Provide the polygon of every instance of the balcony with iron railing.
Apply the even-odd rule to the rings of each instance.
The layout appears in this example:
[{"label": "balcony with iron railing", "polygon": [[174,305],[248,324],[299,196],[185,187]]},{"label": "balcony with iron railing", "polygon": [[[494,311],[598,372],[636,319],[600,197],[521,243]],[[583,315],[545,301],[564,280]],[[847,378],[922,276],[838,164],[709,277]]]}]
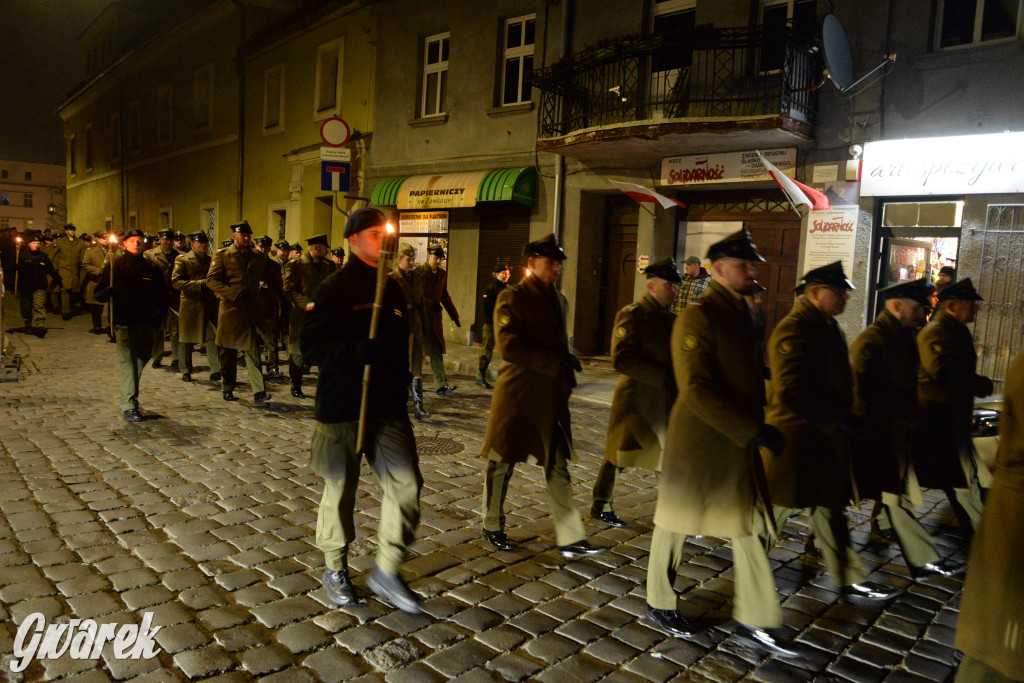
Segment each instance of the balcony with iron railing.
[{"label": "balcony with iron railing", "polygon": [[632,165],[641,166],[663,156],[689,150],[707,152],[756,146],[789,146],[808,142],[812,137],[816,102],[814,88],[822,80],[822,65],[813,37],[798,37],[788,29],[763,29],[702,27],[687,33],[636,38],[625,38],[586,50],[529,75],[530,82],[540,90],[538,149],[593,162],[623,160],[622,153],[628,151]]}]

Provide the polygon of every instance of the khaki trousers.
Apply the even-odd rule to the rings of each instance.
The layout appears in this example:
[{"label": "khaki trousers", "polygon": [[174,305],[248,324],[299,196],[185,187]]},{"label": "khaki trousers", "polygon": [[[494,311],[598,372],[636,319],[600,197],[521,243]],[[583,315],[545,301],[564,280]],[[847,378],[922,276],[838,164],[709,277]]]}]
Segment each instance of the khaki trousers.
[{"label": "khaki trousers", "polygon": [[25,327],[44,327],[46,322],[46,310],[45,306],[46,294],[46,290],[38,289],[39,290],[25,291],[21,292],[19,297],[20,309],[21,314],[25,322]]},{"label": "khaki trousers", "polygon": [[115,325],[114,331],[120,379],[121,411],[139,409],[138,395],[141,374],[143,369],[149,361],[153,346],[153,334],[161,334],[149,325]]},{"label": "khaki trousers", "polygon": [[178,315],[168,310],[167,317],[162,327],[156,330],[151,356],[154,361],[162,359],[164,352],[164,341],[165,332],[170,338],[172,359],[178,360],[181,355],[178,327]]},{"label": "khaki trousers", "polygon": [[877,502],[872,512],[878,514],[878,526],[882,529],[891,529],[895,535],[907,565],[911,567],[918,567],[938,561],[940,557],[929,534],[916,518],[914,506],[907,495],[902,495],[897,503]]},{"label": "khaki trousers", "polygon": [[618,467],[605,460],[602,465],[595,480],[593,491],[593,510],[600,512],[607,512],[612,511],[612,501],[614,488],[619,476],[624,468]]},{"label": "khaki trousers", "polygon": [[227,348],[215,347],[218,351],[222,376],[222,391],[234,391],[237,381],[237,375],[238,353],[243,353],[246,360],[246,366],[251,388],[254,394],[265,391],[265,385],[259,356],[254,348],[240,350]]},{"label": "khaki trousers", "polygon": [[[207,357],[209,364],[211,373],[216,373],[221,371],[220,353],[215,341],[216,335],[212,325],[205,321],[204,326],[204,344],[207,350]],[[193,368],[192,357],[195,344],[191,343],[179,342],[179,354],[178,358],[180,371],[192,373]]]},{"label": "khaki trousers", "polygon": [[[414,539],[420,516],[419,496],[423,481],[418,466],[414,439],[407,417],[403,415],[401,420],[385,420],[366,428],[371,440],[366,450],[366,458],[382,489],[376,565],[389,574],[397,574],[408,546]],[[327,424],[318,422],[311,441],[314,458],[341,459],[334,465],[344,476],[324,478],[324,490],[318,512],[316,530],[316,545],[324,554],[326,567],[333,570],[347,569],[347,554],[349,546],[355,538],[354,506],[358,490],[361,456],[353,451],[357,428],[356,423]]]},{"label": "khaki trousers", "polygon": [[435,337],[433,333],[426,333],[423,339],[424,353],[429,354],[431,369],[436,387],[437,388],[447,385],[448,380],[444,366],[443,354],[440,343]]},{"label": "khaki trousers", "polygon": [[[822,554],[827,573],[838,588],[867,581],[868,573],[855,549],[853,548],[847,519],[843,508],[812,507],[804,510],[810,515],[811,528],[815,545]],[[776,528],[781,531],[794,509],[774,506]],[[775,544],[764,534],[762,540],[767,550]]]},{"label": "khaki trousers", "polygon": [[484,323],[482,326],[482,345],[476,377],[477,380],[486,380],[487,371],[492,358],[495,343],[494,332],[492,323]]}]

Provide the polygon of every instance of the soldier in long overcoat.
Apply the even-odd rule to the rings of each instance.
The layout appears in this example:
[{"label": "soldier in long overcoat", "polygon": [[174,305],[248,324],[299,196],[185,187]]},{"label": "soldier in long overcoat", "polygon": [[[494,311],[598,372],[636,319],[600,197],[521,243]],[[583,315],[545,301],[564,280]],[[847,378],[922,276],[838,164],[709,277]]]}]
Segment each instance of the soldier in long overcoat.
[{"label": "soldier in long overcoat", "polygon": [[939,294],[939,311],[917,336],[921,362],[918,375],[918,402],[922,412],[921,424],[915,438],[914,467],[921,487],[944,489],[965,534],[968,538],[980,521],[983,507],[980,488],[990,482],[989,472],[979,469],[971,438],[971,422],[974,398],[993,394],[992,380],[976,372],[977,358],[971,333],[966,325],[975,320],[981,298],[968,278],[945,287]]},{"label": "soldier in long overcoat", "polygon": [[77,228],[72,224],[66,224],[64,228],[64,235],[56,239],[54,266],[61,277],[62,283],[60,290],[61,311],[63,320],[70,319],[72,310],[71,293],[75,292],[77,298],[80,287],[80,269],[83,255],[86,245],[76,234]]},{"label": "soldier in long overcoat", "polygon": [[335,271],[335,264],[327,257],[329,247],[326,235],[322,234],[307,239],[307,253],[287,266],[284,282],[284,296],[289,305],[289,336],[288,341],[289,363],[289,373],[292,397],[305,398],[302,388],[302,381],[305,368],[305,364],[300,347],[300,333],[308,304],[313,301],[316,293],[323,281]]},{"label": "soldier in long overcoat", "polygon": [[912,575],[917,579],[932,575],[948,576],[961,572],[964,565],[940,557],[928,533],[914,516],[914,505],[924,505],[910,461],[913,432],[919,421],[917,402],[917,376],[919,361],[915,332],[925,323],[925,310],[930,304],[925,280],[895,284],[879,291],[885,298],[885,308],[854,342],[850,350],[853,385],[853,413],[869,426],[869,440],[852,454],[858,493],[863,497],[881,502],[881,515],[895,535]]},{"label": "soldier in long overcoat", "polygon": [[613,490],[619,473],[626,467],[638,467],[660,472],[669,411],[676,396],[669,341],[675,316],[670,310],[682,278],[673,260],[667,257],[645,268],[647,292],[640,300],[621,309],[615,318],[612,348],[613,366],[621,374],[616,384],[610,415],[604,462],[595,480],[591,516],[607,525],[622,528],[628,527],[612,509]]},{"label": "soldier in long overcoat", "polygon": [[103,334],[106,330],[103,322],[104,312],[104,305],[95,298],[95,291],[99,281],[99,277],[107,258],[106,237],[103,233],[96,233],[92,243],[83,251],[81,266],[81,277],[85,284],[83,291],[84,302],[90,312],[93,326],[89,332],[96,334]]},{"label": "soldier in long overcoat", "polygon": [[509,550],[514,547],[505,533],[504,501],[515,465],[534,459],[544,469],[549,501],[561,554],[566,558],[587,556],[604,550],[591,547],[586,540],[581,518],[573,500],[567,463],[573,454],[568,400],[582,366],[569,347],[566,327],[567,301],[554,287],[566,256],[552,233],[525,246],[530,275],[500,293],[494,314],[497,347],[503,359],[492,400],[482,452],[487,461],[483,497],[483,535],[496,549]]},{"label": "soldier in long overcoat", "polygon": [[161,366],[164,353],[164,341],[165,334],[170,336],[172,361],[170,367],[171,372],[179,370],[179,359],[181,355],[179,338],[177,313],[179,304],[180,294],[171,287],[171,278],[174,262],[180,253],[173,247],[174,230],[165,229],[158,232],[158,238],[156,246],[144,252],[144,256],[158,266],[163,276],[166,289],[169,293],[169,305],[166,318],[161,328],[156,331],[152,356],[153,368]]},{"label": "soldier in long overcoat", "polygon": [[260,299],[262,303],[264,316],[272,338],[272,342],[263,345],[267,355],[266,367],[268,379],[279,379],[283,377],[279,369],[280,361],[278,342],[281,335],[281,326],[282,310],[286,311],[290,307],[287,301],[282,297],[283,289],[283,273],[272,252],[272,238],[266,235],[254,240],[254,245],[267,259],[264,280],[260,290]]},{"label": "soldier in long overcoat", "polygon": [[782,616],[770,564],[758,534],[771,527],[771,518],[758,449],[761,444],[777,453],[783,445],[780,433],[764,423],[763,336],[744,297],[754,292],[757,263],[764,262],[746,230],[741,230],[711,246],[706,257],[712,262],[712,282],[703,295],[683,310],[674,325],[671,342],[672,364],[679,393],[670,415],[648,568],[647,589],[648,608],[643,620],[677,637],[689,635],[691,628],[678,612],[673,584],[678,567],[685,559],[683,547],[687,534],[723,536],[731,540],[736,577],[734,615],[741,626],[736,635],[756,646],[783,657],[797,654],[775,629],[781,626]]},{"label": "soldier in long overcoat", "polygon": [[829,575],[844,594],[870,599],[888,599],[896,594],[890,588],[866,581],[868,573],[852,545],[844,508],[854,495],[850,458],[850,435],[864,436],[865,431],[852,417],[852,378],[846,341],[834,318],[843,312],[852,287],[839,261],[809,271],[802,277],[802,298],[774,330],[769,341],[769,360],[772,373],[765,421],[781,431],[787,443],[780,456],[763,456],[777,526],[780,530],[795,508],[808,508],[816,546],[821,551]]},{"label": "soldier in long overcoat", "polygon": [[406,305],[406,312],[409,328],[409,346],[410,370],[412,374],[411,389],[416,420],[430,417],[430,413],[425,410],[423,403],[422,372],[423,340],[422,308],[424,285],[422,274],[415,266],[415,248],[410,244],[403,242],[399,244],[394,266],[389,276],[397,282],[402,290]]},{"label": "soldier in long overcoat", "polygon": [[246,220],[232,226],[232,245],[215,251],[207,277],[207,285],[219,298],[216,344],[220,351],[223,397],[227,401],[237,400],[233,394],[237,377],[237,352],[241,351],[245,356],[247,370],[256,404],[271,400],[265,385],[257,350],[258,341],[262,338],[267,343],[270,339],[270,331],[265,319],[259,294],[268,260],[263,254],[253,250],[251,242],[252,231]]},{"label": "soldier in long overcoat", "polygon": [[424,353],[430,356],[431,367],[438,394],[445,395],[451,393],[457,387],[449,385],[443,362],[443,355],[446,350],[441,309],[446,310],[456,326],[461,327],[459,314],[447,289],[447,271],[440,266],[446,255],[441,246],[436,246],[427,253],[427,262],[417,268],[423,278],[424,283],[423,306],[423,337]]},{"label": "soldier in long overcoat", "polygon": [[189,235],[191,246],[190,251],[178,257],[174,264],[171,281],[173,289],[180,293],[179,313],[180,365],[183,373],[182,381],[191,381],[193,344],[205,344],[211,372],[211,382],[220,378],[220,362],[214,326],[207,318],[204,307],[204,296],[207,285],[207,276],[212,260],[209,251],[209,239],[204,231],[200,231]]},{"label": "soldier in long overcoat", "polygon": [[955,645],[965,656],[956,678],[957,683],[980,681],[1023,681],[1024,677],[1024,576],[1019,563],[1024,555],[1024,353],[1012,363],[1006,378],[1006,391],[1000,426],[1000,443],[991,485],[982,518],[971,546],[966,579],[961,598]]}]

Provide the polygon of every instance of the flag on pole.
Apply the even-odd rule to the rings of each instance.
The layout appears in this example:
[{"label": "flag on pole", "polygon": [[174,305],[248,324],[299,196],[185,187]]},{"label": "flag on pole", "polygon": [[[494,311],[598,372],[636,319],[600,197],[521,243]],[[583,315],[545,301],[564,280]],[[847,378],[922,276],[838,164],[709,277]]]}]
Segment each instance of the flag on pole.
[{"label": "flag on pole", "polygon": [[806,206],[808,211],[813,210],[826,210],[831,209],[830,203],[824,194],[789,177],[765,158],[758,150],[757,155],[769,173],[798,213],[800,206]]},{"label": "flag on pole", "polygon": [[686,204],[661,194],[653,190],[637,184],[609,180],[609,182],[625,193],[634,200],[640,203],[658,203],[664,208],[669,208],[674,205],[682,208],[686,208]]}]

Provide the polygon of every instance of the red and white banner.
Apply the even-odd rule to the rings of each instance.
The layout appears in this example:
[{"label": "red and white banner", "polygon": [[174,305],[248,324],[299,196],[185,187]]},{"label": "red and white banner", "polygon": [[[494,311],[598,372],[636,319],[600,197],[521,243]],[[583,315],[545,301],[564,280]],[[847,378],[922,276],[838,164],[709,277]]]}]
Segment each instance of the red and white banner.
[{"label": "red and white banner", "polygon": [[655,203],[659,204],[664,208],[670,208],[674,206],[685,208],[686,204],[661,194],[653,190],[637,184],[609,180],[609,182],[636,201],[642,203]]},{"label": "red and white banner", "polygon": [[770,162],[758,151],[758,156],[772,178],[787,197],[795,209],[799,214],[799,206],[805,206],[807,211],[828,210],[831,206],[824,194],[787,176]]}]

